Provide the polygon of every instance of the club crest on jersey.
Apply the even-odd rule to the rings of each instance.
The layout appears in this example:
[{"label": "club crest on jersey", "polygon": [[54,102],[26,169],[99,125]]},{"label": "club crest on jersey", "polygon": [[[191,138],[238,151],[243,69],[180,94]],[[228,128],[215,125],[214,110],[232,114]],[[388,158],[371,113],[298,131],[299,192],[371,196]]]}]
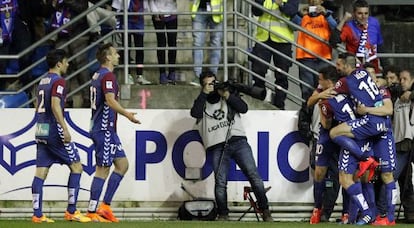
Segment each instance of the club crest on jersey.
[{"label": "club crest on jersey", "polygon": [[341,82],[340,80],[335,83],[335,88],[339,88],[342,87],[342,80]]},{"label": "club crest on jersey", "polygon": [[327,115],[328,111],[327,113],[327,107],[324,105],[322,105],[321,108],[322,113],[325,115]]}]

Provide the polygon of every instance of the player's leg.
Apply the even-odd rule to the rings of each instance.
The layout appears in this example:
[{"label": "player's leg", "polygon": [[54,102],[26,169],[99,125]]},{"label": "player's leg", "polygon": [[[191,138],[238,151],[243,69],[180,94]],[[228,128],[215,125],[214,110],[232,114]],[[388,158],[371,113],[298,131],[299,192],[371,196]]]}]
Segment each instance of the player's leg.
[{"label": "player's leg", "polygon": [[96,213],[97,211],[99,201],[104,185],[105,181],[109,174],[110,168],[112,164],[111,153],[111,146],[107,145],[110,139],[111,132],[105,132],[104,131],[100,132],[92,133],[91,136],[95,147],[95,151],[96,167],[95,174],[91,184],[90,191],[90,196],[87,217],[91,218],[92,222],[111,222]]},{"label": "player's leg", "polygon": [[114,195],[116,192],[123,178],[129,167],[128,160],[126,157],[125,151],[123,150],[122,145],[117,134],[114,132],[112,132],[110,143],[112,152],[110,156],[111,158],[110,163],[113,163],[115,167],[108,180],[106,191],[102,202],[96,212],[103,217],[113,222],[120,222],[114,215],[110,206]]},{"label": "player's leg", "polygon": [[340,124],[336,126],[330,130],[330,136],[333,141],[343,148],[347,150],[352,153],[354,157],[363,159],[363,153],[358,145],[355,141],[354,139],[355,137],[352,131],[351,123],[346,122]]},{"label": "player's leg", "polygon": [[80,157],[76,145],[72,142],[68,143],[64,143],[60,140],[51,140],[48,144],[48,149],[55,159],[57,161],[62,164],[66,164],[69,168],[71,172],[70,172],[68,180],[68,203],[67,208],[65,212],[64,219],[68,221],[86,222],[90,222],[90,219],[82,214],[78,211],[76,206],[80,187],[80,180],[83,169],[80,161]]},{"label": "player's leg", "polygon": [[378,165],[374,158],[365,153],[361,148],[362,148],[359,144],[355,139],[362,140],[367,139],[373,136],[376,136],[383,133],[375,127],[376,122],[366,118],[367,117],[362,118],[348,121],[337,126],[330,130],[330,135],[332,140],[346,150],[348,150],[353,156],[361,161],[359,165],[359,171],[356,176],[359,177],[369,168],[374,167]]},{"label": "player's leg", "polygon": [[36,169],[32,184],[33,211],[32,221],[36,223],[49,222],[55,222],[44,215],[42,211],[43,197],[43,187],[44,181],[48,175],[49,167],[53,164],[54,160],[49,153],[47,144],[39,143],[37,144],[36,165]]},{"label": "player's leg", "polygon": [[[354,182],[354,173],[356,172],[358,165],[358,159],[352,156],[347,150],[343,150],[340,155],[339,168],[339,180],[341,185],[346,191],[350,197],[351,203],[355,203],[362,214],[361,219],[356,222],[361,225],[370,223],[372,219],[370,209],[366,200],[362,192],[361,182]],[[349,215],[353,214],[350,207]]]},{"label": "player's leg", "polygon": [[396,200],[397,198],[396,194],[397,194],[396,186],[393,174],[396,166],[395,161],[396,155],[395,148],[395,144],[393,136],[391,132],[386,132],[382,137],[378,137],[378,140],[374,142],[374,150],[380,161],[381,178],[384,184],[385,188],[385,199],[387,207],[387,217],[382,219],[378,219],[375,223],[379,225],[382,224],[391,225],[395,224],[395,216],[394,218]]},{"label": "player's leg", "polygon": [[37,167],[36,169],[34,178],[32,184],[33,210],[34,210],[32,218],[32,221],[36,223],[49,222],[55,222],[44,215],[42,211],[43,197],[43,185],[48,173],[49,168],[47,167]]}]

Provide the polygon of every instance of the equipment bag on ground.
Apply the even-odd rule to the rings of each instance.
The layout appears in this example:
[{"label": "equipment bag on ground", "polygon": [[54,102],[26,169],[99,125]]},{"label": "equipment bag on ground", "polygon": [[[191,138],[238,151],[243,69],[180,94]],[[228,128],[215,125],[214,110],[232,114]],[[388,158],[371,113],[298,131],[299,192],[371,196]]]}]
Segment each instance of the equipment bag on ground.
[{"label": "equipment bag on ground", "polygon": [[217,213],[216,205],[214,201],[215,200],[190,200],[188,201],[184,201],[182,205],[180,207],[178,211],[178,219],[183,220],[203,220],[207,221],[207,220],[211,221],[216,219]]}]

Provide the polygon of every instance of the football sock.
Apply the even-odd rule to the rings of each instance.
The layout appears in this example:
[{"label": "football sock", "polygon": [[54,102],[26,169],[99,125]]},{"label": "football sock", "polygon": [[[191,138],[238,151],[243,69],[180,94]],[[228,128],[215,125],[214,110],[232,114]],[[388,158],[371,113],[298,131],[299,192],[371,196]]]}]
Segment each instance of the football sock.
[{"label": "football sock", "polygon": [[91,185],[90,194],[90,200],[88,208],[89,213],[90,212],[96,212],[97,205],[99,201],[99,200],[105,181],[106,180],[98,177],[94,177]]},{"label": "football sock", "polygon": [[76,211],[76,205],[79,191],[80,185],[79,181],[80,183],[81,174],[79,173],[70,173],[70,175],[68,181],[68,204],[67,211],[72,214]]},{"label": "football sock", "polygon": [[342,189],[343,205],[342,214],[349,213],[349,206],[350,200],[349,196],[347,192],[343,187]]},{"label": "football sock", "polygon": [[371,216],[373,219],[376,215],[376,204],[375,197],[374,188],[372,183],[362,183],[362,191],[365,198],[369,206],[371,212]]},{"label": "football sock", "polygon": [[386,192],[387,208],[387,212],[388,220],[391,222],[395,220],[395,215],[394,217],[395,209],[395,199],[397,198],[396,194],[397,194],[396,188],[395,181],[393,181],[385,185],[386,187]]},{"label": "football sock", "polygon": [[348,137],[344,136],[338,136],[336,137],[335,138],[331,140],[336,143],[340,146],[347,150],[351,153],[357,158],[361,160],[365,160],[366,158],[358,145],[354,140]]},{"label": "football sock", "polygon": [[34,215],[37,217],[41,217],[42,215],[42,206],[43,188],[44,180],[40,178],[36,177],[34,177],[32,184],[32,195],[33,199],[32,203],[33,205]]},{"label": "football sock", "polygon": [[355,183],[348,187],[347,191],[351,199],[358,207],[359,209],[362,213],[362,217],[366,215],[370,215],[369,207],[366,200],[362,193],[362,188],[360,183],[358,182]]},{"label": "football sock", "polygon": [[325,188],[325,182],[324,180],[320,182],[318,182],[314,181],[314,207],[319,209],[322,208],[323,195]]},{"label": "football sock", "polygon": [[108,181],[108,184],[104,198],[104,200],[103,200],[106,204],[110,205],[110,204],[115,193],[120,183],[123,178],[123,176],[117,173],[113,172],[112,173]]},{"label": "football sock", "polygon": [[349,214],[348,222],[351,224],[355,223],[357,219],[358,215],[358,213],[359,209],[357,204],[352,199],[348,198],[349,201],[348,206],[348,216]]}]

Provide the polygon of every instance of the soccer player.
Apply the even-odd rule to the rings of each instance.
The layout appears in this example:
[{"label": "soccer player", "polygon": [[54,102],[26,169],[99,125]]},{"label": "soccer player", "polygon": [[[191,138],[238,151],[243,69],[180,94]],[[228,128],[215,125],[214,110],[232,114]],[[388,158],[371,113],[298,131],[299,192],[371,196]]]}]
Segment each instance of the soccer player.
[{"label": "soccer player", "polygon": [[[350,197],[348,212],[349,214],[349,223],[355,223],[358,209],[362,212],[362,219],[366,214],[373,218],[375,214],[375,197],[372,186],[368,183],[374,173],[374,169],[370,169],[370,176],[365,178],[362,182],[354,180],[354,175],[358,168],[359,159],[354,156],[347,150],[341,150],[338,163],[339,169],[339,180],[342,187]],[[347,95],[339,94],[334,97],[324,100],[320,103],[321,115],[321,124],[326,129],[330,129],[335,124],[336,124],[356,119],[356,114],[354,113],[355,105]],[[373,156],[373,151],[371,150],[372,144],[369,140],[364,139],[362,140],[356,140],[356,142],[363,152],[369,155]],[[366,224],[364,220],[359,221],[359,223]]]},{"label": "soccer player", "polygon": [[[92,182],[90,192],[91,192],[87,216],[94,222],[120,222],[113,214],[110,204],[115,193],[122,179],[128,168],[128,161],[119,138],[116,132],[117,118],[118,113],[124,116],[134,123],[140,124],[139,120],[135,118],[135,113],[125,110],[118,102],[118,94],[119,90],[115,74],[113,73],[114,67],[118,65],[120,56],[110,42],[99,47],[96,56],[97,59],[101,65],[99,70],[93,75],[90,90],[91,107],[92,111],[90,134],[95,146],[96,170],[94,178]],[[115,168],[109,178],[103,201],[98,208],[99,199],[105,182],[109,174],[110,168],[114,164]]]},{"label": "soccer player", "polygon": [[36,112],[38,117],[35,136],[37,145],[36,166],[35,174],[32,185],[33,206],[34,212],[32,219],[33,223],[55,222],[42,213],[43,191],[43,185],[51,166],[55,163],[66,164],[70,169],[70,173],[68,183],[68,205],[64,217],[65,220],[82,222],[88,222],[92,220],[82,214],[76,208],[77,199],[80,186],[80,178],[83,170],[78,151],[75,145],[71,140],[71,136],[63,117],[64,109],[64,104],[66,95],[65,80],[62,76],[66,73],[69,65],[66,52],[60,49],[50,51],[47,55],[46,60],[49,67],[49,73],[39,83],[37,91],[37,103]]},{"label": "soccer player", "polygon": [[[317,142],[315,154],[314,187],[314,208],[310,220],[310,224],[316,224],[324,220],[321,215],[330,215],[329,210],[330,202],[326,198],[332,198],[332,205],[336,200],[339,188],[334,190],[333,194],[326,191],[326,184],[325,180],[329,169],[332,174],[331,178],[337,179],[331,182],[338,180],[338,171],[337,167],[339,152],[340,148],[336,144],[332,142],[329,136],[329,130],[323,128],[318,121],[319,129],[318,127],[319,136]],[[336,94],[333,90],[334,85],[337,80],[337,75],[335,67],[329,66],[321,69],[319,73],[319,79],[318,77],[319,84],[307,102],[308,107],[316,104],[320,101],[334,96]],[[319,113],[319,108],[317,105],[315,110],[314,111]],[[333,169],[331,163],[336,164]]]},{"label": "soccer player", "polygon": [[[379,197],[378,208],[377,215],[373,224],[374,225],[395,225],[395,216],[394,218],[395,208],[396,188],[393,174],[396,167],[396,155],[395,140],[390,126],[386,126],[390,129],[385,133],[380,135],[374,142],[374,157],[380,161],[380,165],[381,179],[384,184]],[[367,107],[363,105],[359,105],[357,110],[358,114],[364,115],[367,114],[382,116],[390,116],[390,110],[393,111],[393,105],[390,90],[383,85],[378,85],[378,81],[377,84],[383,97],[384,106],[372,107]],[[373,77],[375,81],[376,76]]]}]

